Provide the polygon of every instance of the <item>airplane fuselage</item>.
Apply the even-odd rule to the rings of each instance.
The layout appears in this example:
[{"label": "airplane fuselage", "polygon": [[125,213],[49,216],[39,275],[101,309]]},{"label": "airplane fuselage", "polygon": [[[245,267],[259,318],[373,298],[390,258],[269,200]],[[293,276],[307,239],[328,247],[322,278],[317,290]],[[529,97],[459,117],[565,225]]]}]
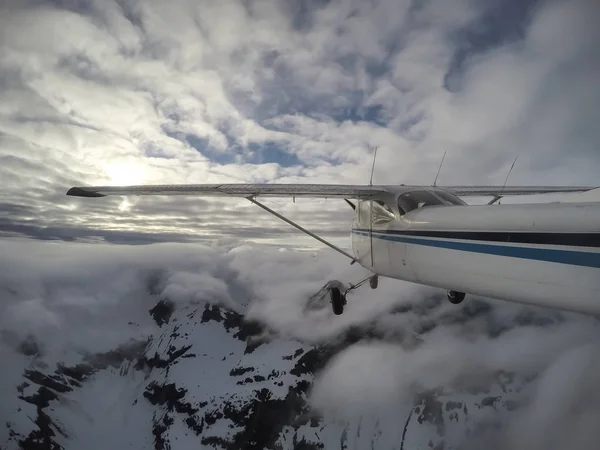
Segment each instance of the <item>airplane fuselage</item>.
[{"label": "airplane fuselage", "polygon": [[354,255],[361,265],[379,275],[469,294],[600,315],[600,202],[468,206],[464,204],[427,205],[403,212],[404,204],[397,194],[377,201],[358,201],[352,232],[352,242]]}]

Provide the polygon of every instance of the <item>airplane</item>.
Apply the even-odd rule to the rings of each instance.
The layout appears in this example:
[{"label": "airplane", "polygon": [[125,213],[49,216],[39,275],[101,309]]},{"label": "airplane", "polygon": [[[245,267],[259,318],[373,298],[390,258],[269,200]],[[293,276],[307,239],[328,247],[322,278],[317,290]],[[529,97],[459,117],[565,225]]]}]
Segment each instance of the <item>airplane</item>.
[{"label": "airplane", "polygon": [[[459,305],[468,294],[595,315],[600,313],[600,188],[578,186],[446,186],[295,184],[198,184],[187,185],[108,186],[72,187],[66,195],[84,197],[103,197],[109,195],[181,195],[242,197],[347,257],[354,263],[358,263],[369,271],[369,277],[348,287],[335,279],[326,285],[334,315],[343,314],[347,294],[368,281],[372,288],[377,288],[379,275],[447,290],[448,301]],[[352,254],[325,240],[258,201],[257,197],[287,197],[342,198],[355,210],[351,230]],[[505,196],[543,194],[564,193],[567,200],[549,203],[501,204],[496,202]],[[493,197],[486,205],[469,205],[460,197]]]}]

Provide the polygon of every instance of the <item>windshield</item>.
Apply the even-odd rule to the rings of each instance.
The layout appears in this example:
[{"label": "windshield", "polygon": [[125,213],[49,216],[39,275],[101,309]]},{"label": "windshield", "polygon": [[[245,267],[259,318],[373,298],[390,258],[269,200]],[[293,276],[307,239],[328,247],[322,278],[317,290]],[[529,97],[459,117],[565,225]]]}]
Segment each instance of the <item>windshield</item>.
[{"label": "windshield", "polygon": [[442,205],[447,204],[442,199],[427,191],[412,191],[400,195],[398,199],[398,206],[401,213],[406,213],[415,209],[430,206]]},{"label": "windshield", "polygon": [[443,200],[448,204],[453,205],[466,205],[466,203],[457,196],[447,191],[441,190],[438,190],[434,191],[435,195],[439,197]]}]

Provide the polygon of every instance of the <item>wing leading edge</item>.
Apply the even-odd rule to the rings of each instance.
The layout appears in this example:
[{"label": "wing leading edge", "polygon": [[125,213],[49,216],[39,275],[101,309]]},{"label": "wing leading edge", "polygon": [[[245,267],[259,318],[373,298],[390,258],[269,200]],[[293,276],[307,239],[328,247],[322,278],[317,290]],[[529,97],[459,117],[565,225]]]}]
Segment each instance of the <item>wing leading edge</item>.
[{"label": "wing leading edge", "polygon": [[74,187],[68,190],[67,195],[83,197],[102,197],[110,195],[184,195],[207,196],[242,197],[266,196],[271,197],[315,197],[368,198],[384,192],[389,192],[387,188],[380,186],[347,185],[319,184],[192,184],[188,185],[159,185],[125,186],[104,186]]}]

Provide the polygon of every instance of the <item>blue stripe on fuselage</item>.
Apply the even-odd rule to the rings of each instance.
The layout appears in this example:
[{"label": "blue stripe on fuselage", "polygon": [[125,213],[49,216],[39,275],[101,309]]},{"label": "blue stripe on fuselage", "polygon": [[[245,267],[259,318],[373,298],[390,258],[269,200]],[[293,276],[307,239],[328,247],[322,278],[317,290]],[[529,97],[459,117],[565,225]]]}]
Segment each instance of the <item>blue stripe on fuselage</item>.
[{"label": "blue stripe on fuselage", "polygon": [[[393,234],[380,231],[373,231],[373,237],[379,239],[417,245],[441,248],[509,257],[513,257],[573,265],[600,268],[600,253],[587,252],[557,249],[512,246],[475,242],[450,241],[435,239],[424,239]],[[368,231],[351,230],[356,234],[366,236],[370,236]]]}]

